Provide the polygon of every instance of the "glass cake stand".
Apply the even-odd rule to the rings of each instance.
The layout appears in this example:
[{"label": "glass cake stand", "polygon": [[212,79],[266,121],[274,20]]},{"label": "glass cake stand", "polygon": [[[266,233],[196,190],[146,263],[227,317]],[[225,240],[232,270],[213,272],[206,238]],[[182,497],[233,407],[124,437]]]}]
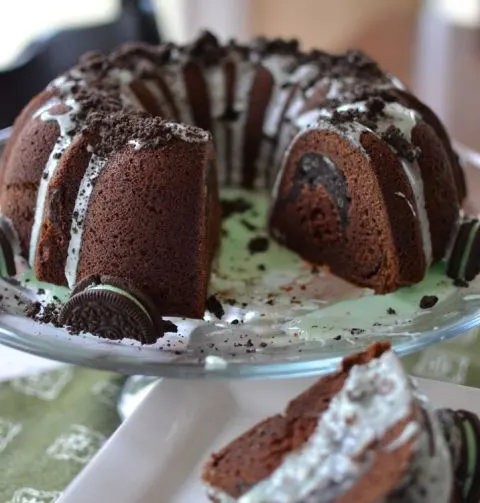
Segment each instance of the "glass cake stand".
[{"label": "glass cake stand", "polygon": [[[68,291],[36,282],[28,270],[15,280],[0,279],[0,343],[22,351],[63,362],[132,375],[185,378],[272,378],[320,375],[335,368],[345,355],[364,348],[373,341],[390,340],[395,350],[402,356],[430,345],[454,337],[480,325],[480,277],[465,288],[457,287],[446,277],[444,264],[438,264],[431,268],[421,283],[388,295],[375,296],[370,292],[355,288],[321,270],[313,269],[294,254],[269,241],[264,251],[252,253],[249,246],[253,239],[263,239],[267,235],[264,226],[267,204],[265,195],[230,189],[222,192],[222,198],[231,201],[242,198],[244,208],[224,220],[224,237],[209,289],[221,303],[224,313],[220,320],[213,313],[206,313],[204,320],[171,319],[178,327],[178,334],[167,334],[153,345],[143,346],[132,340],[110,341],[89,334],[71,335],[67,330],[34,321],[24,314],[25,304],[32,301],[48,302],[55,297],[62,299],[68,298]],[[479,155],[461,147],[470,183],[480,180]],[[426,309],[419,307],[424,296],[436,296],[436,304]]]}]

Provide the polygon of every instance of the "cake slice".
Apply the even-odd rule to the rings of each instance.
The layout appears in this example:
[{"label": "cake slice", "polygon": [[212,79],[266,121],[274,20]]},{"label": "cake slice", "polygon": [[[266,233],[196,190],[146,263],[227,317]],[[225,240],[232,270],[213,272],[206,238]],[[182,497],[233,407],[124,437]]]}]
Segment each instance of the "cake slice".
[{"label": "cake slice", "polygon": [[204,469],[203,478],[211,501],[222,503],[238,502],[247,503],[288,503],[303,502],[320,503],[421,502],[450,503],[453,492],[452,465],[449,451],[436,416],[430,412],[425,402],[405,373],[399,360],[386,344],[375,344],[363,353],[345,359],[340,370],[322,378],[309,389],[289,403],[285,411],[259,423],[210,458]]},{"label": "cake slice", "polygon": [[141,114],[92,114],[86,125],[60,161],[43,192],[41,225],[31,233],[39,235],[33,244],[35,272],[38,279],[68,286],[76,294],[80,294],[78,286],[99,282],[95,278],[109,277],[127,284],[147,298],[161,316],[177,316],[203,318],[211,263],[219,239],[220,219],[216,166],[211,135],[198,128],[182,125]]}]

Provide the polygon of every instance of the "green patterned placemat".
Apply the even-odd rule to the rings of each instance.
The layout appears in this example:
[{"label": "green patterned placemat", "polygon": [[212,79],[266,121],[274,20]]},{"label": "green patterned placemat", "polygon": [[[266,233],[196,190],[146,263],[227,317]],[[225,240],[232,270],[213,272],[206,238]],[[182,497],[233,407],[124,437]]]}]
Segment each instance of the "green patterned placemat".
[{"label": "green patterned placemat", "polygon": [[0,503],[52,503],[57,500],[63,490],[88,462],[118,426],[120,421],[116,411],[116,401],[124,379],[115,374],[72,367],[63,367],[53,371],[0,383]]},{"label": "green patterned placemat", "polygon": [[403,360],[409,372],[414,375],[440,381],[447,382],[475,387],[480,387],[480,329],[475,329],[463,335],[448,341],[433,345],[418,353],[413,354],[404,358]]}]

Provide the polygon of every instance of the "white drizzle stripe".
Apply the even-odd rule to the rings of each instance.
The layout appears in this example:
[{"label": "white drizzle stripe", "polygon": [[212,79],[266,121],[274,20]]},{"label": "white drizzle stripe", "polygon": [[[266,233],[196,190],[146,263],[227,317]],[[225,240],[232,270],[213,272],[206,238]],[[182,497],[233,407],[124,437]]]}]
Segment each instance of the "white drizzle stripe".
[{"label": "white drizzle stripe", "polygon": [[[274,165],[277,170],[277,175],[280,170],[276,167],[280,167],[285,155],[287,149],[291,143],[299,129],[297,122],[298,120],[300,111],[304,107],[306,100],[305,92],[302,85],[299,86],[294,93],[288,108],[283,119],[281,130],[274,157]],[[318,115],[320,111],[313,111]],[[302,117],[303,113],[299,116]]]},{"label": "white drizzle stripe", "polygon": [[[352,368],[341,391],[333,398],[327,410],[320,418],[316,428],[305,443],[298,449],[288,454],[278,468],[267,478],[260,482],[238,499],[238,503],[290,503],[308,501],[308,497],[315,492],[316,503],[327,503],[351,486],[363,476],[370,466],[370,456],[358,456],[370,448],[373,442],[382,438],[394,426],[412,415],[414,401],[412,385],[403,370],[400,362],[393,352],[388,352],[365,365],[357,365]],[[233,499],[224,493],[225,498],[217,490],[215,495],[221,503],[230,503]],[[405,441],[410,440],[411,436],[405,435]],[[327,492],[329,499],[324,499]]]},{"label": "white drizzle stripe", "polygon": [[243,155],[245,136],[245,130],[248,111],[248,106],[253,82],[257,69],[254,63],[248,60],[238,59],[236,64],[235,81],[235,94],[233,106],[234,110],[238,113],[238,117],[236,121],[230,123],[232,141],[231,164],[232,168],[231,179],[232,186],[240,185],[242,180],[243,166],[244,157]]},{"label": "white drizzle stripe", "polygon": [[54,96],[49,99],[40,107],[39,107],[33,115],[33,118],[41,118],[42,114],[50,109],[56,105],[58,105],[62,103],[58,97]]},{"label": "white drizzle stripe", "polygon": [[219,164],[223,168],[219,170],[219,182],[221,186],[226,184],[226,176],[225,167],[227,163],[226,138],[226,122],[222,118],[226,111],[227,104],[226,83],[226,73],[224,65],[203,68],[203,71],[209,95],[211,109],[212,127],[212,131],[215,142],[216,154]]},{"label": "white drizzle stripe", "polygon": [[132,107],[138,110],[145,110],[141,102],[136,95],[131,87],[131,83],[135,80],[135,78],[132,72],[128,70],[122,69],[113,69],[109,72],[108,76],[112,78],[121,85],[120,96],[122,103],[127,107]]},{"label": "white drizzle stripe", "polygon": [[463,253],[458,273],[458,278],[465,280],[465,274],[469,259],[471,254],[471,250],[474,243],[475,239],[477,233],[480,228],[480,221],[474,221],[474,225],[472,227],[469,232],[468,238],[464,247]]},{"label": "white drizzle stripe", "polygon": [[157,67],[148,59],[141,59],[136,63],[137,74],[142,75],[142,74],[146,75],[140,79],[142,83],[156,101],[162,112],[162,118],[167,119],[175,119],[175,111],[173,108],[172,104],[156,79],[147,76],[151,74],[158,74],[158,78],[161,78],[161,72],[157,70]]},{"label": "white drizzle stripe", "polygon": [[179,114],[179,120],[187,124],[194,125],[194,123],[183,70],[184,64],[179,53],[173,56],[173,62],[170,64],[162,67],[162,77],[172,94],[175,104]]},{"label": "white drizzle stripe", "polygon": [[106,164],[106,160],[92,153],[89,163],[81,181],[77,195],[74,208],[74,213],[76,216],[72,221],[70,232],[70,238],[66,263],[65,268],[65,275],[69,288],[72,289],[76,283],[77,271],[80,254],[81,242],[89,203],[93,190],[95,181],[102,171]]},{"label": "white drizzle stripe", "polygon": [[[60,115],[51,115],[48,109],[40,111],[40,118],[45,122],[56,121],[60,131],[59,136],[50,154],[42,175],[38,188],[34,219],[32,226],[29,249],[29,262],[32,267],[35,263],[38,241],[42,224],[45,207],[48,185],[54,174],[60,162],[61,156],[65,149],[70,145],[74,137],[68,134],[75,129],[76,125],[73,119],[79,109],[78,105],[73,98],[69,97],[64,100],[65,105],[69,107],[69,111]],[[63,87],[69,85],[66,83],[62,82]]]},{"label": "white drizzle stripe", "polygon": [[415,208],[412,204],[410,200],[406,197],[404,193],[400,192],[394,192],[394,195],[403,199],[409,207],[414,217],[417,217],[416,209]]},{"label": "white drizzle stripe", "polygon": [[314,78],[318,73],[318,68],[314,65],[302,65],[291,74],[288,79],[285,80],[285,87],[282,86],[278,88],[274,99],[271,100],[264,122],[264,134],[272,138],[276,136],[279,128],[282,117],[282,113],[284,109],[293,87],[299,85],[302,87],[308,82],[314,79]]},{"label": "white drizzle stripe", "polygon": [[260,144],[258,156],[256,160],[256,170],[255,183],[257,188],[268,188],[265,184],[271,177],[272,166],[269,165],[274,147],[274,140],[277,134],[281,118],[281,114],[289,95],[289,89],[282,89],[281,84],[287,81],[290,73],[290,65],[294,63],[295,57],[288,55],[268,55],[260,63],[271,75],[274,83],[269,102],[267,106],[263,120],[262,138]]}]

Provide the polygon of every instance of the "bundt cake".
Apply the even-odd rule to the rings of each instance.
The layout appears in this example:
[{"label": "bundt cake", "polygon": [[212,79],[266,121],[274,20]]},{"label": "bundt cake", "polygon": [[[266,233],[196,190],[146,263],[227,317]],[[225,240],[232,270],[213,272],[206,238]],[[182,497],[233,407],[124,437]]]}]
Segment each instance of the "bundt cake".
[{"label": "bundt cake", "polygon": [[[327,503],[353,502],[358,503],[392,502],[452,503],[466,500],[454,498],[453,465],[449,449],[437,416],[431,410],[403,369],[400,361],[385,344],[370,346],[366,352],[346,358],[340,370],[323,378],[289,403],[284,412],[261,421],[211,457],[204,469],[203,478],[210,500],[219,503],[229,502],[254,503],[280,502],[297,503],[304,502]],[[455,482],[461,485],[468,483],[468,473],[463,469],[463,478]]]},{"label": "bundt cake", "polygon": [[421,280],[429,264],[444,257],[458,223],[460,205],[466,193],[462,169],[441,123],[432,111],[367,56],[355,51],[335,56],[320,51],[302,52],[295,41],[258,39],[248,45],[221,44],[207,32],[190,45],[127,45],[108,56],[91,52],[28,104],[16,121],[0,163],[0,205],[6,221],[18,235],[22,254],[28,259],[38,278],[73,289],[88,277],[117,277],[147,295],[162,315],[202,317],[211,262],[219,235],[218,186],[237,186],[272,193],[269,223],[272,236],[309,262],[328,266],[336,275],[382,294]]}]

